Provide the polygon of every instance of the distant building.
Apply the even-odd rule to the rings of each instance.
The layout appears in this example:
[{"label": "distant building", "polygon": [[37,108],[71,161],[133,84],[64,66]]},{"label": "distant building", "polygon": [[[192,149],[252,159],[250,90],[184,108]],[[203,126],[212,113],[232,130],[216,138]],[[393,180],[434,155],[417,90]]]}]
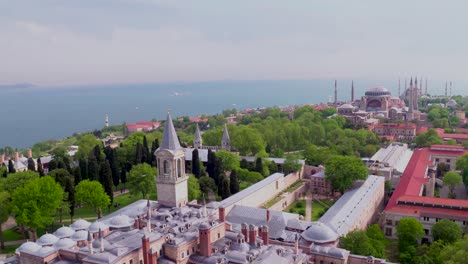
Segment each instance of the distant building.
[{"label": "distant building", "polygon": [[406,168],[413,153],[413,151],[409,148],[407,144],[400,143],[396,142],[388,146],[389,147],[379,149],[367,162],[369,171],[371,174],[385,177],[386,180],[391,180],[395,187],[401,176]]},{"label": "distant building", "polygon": [[303,171],[303,177],[306,182],[308,190],[313,194],[325,196],[329,196],[333,195],[332,190],[330,183],[326,181],[325,176],[325,168],[322,166],[317,167],[313,166],[305,165]]},{"label": "distant building", "polygon": [[155,130],[160,127],[161,123],[162,122],[143,121],[139,121],[134,124],[126,124],[126,134],[129,135],[135,132],[150,132]]},{"label": "distant building", "polygon": [[384,137],[390,140],[403,141],[409,141],[413,140],[416,136],[416,125],[412,124],[387,123],[381,123],[374,126],[373,131],[378,137],[384,138]]}]

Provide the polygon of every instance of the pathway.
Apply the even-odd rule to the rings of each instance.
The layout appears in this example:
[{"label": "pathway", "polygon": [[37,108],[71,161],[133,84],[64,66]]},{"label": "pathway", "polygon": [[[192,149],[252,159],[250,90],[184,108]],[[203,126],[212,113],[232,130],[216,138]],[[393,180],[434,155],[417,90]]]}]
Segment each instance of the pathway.
[{"label": "pathway", "polygon": [[311,196],[307,195],[306,195],[305,199],[306,203],[306,209],[305,221],[312,221],[312,201]]}]

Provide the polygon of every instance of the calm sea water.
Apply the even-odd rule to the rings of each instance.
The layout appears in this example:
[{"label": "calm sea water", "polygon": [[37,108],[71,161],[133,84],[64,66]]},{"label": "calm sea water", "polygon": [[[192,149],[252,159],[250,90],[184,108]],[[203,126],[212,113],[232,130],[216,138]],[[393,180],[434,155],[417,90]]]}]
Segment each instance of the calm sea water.
[{"label": "calm sea water", "polygon": [[[74,133],[103,128],[105,114],[109,115],[111,125],[142,120],[149,120],[153,118],[164,119],[169,107],[174,117],[185,115],[194,116],[205,113],[210,114],[220,113],[223,109],[232,108],[241,109],[268,106],[279,106],[325,102],[333,95],[333,80],[316,80],[314,81],[222,81],[199,83],[175,83],[165,84],[119,85],[75,87],[64,87],[0,88],[0,114],[1,118],[0,131],[0,146],[10,146],[20,148],[31,146],[37,142],[49,139],[58,139],[66,137]],[[350,100],[350,81],[338,81],[338,94],[339,100]],[[373,86],[375,82],[355,82],[355,92],[356,98],[362,95],[366,88]],[[390,87],[389,90],[396,92],[398,87]]]}]

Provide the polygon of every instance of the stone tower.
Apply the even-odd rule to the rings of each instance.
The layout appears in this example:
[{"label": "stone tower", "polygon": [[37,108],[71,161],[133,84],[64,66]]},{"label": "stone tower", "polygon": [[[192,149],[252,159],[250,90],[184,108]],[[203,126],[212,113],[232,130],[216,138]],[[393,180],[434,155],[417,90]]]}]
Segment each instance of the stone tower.
[{"label": "stone tower", "polygon": [[202,139],[201,134],[198,123],[197,122],[196,127],[194,139],[194,148],[198,149],[202,148]]},{"label": "stone tower", "polygon": [[221,146],[223,150],[229,151],[231,150],[231,146],[230,137],[228,131],[227,124],[225,124],[224,127],[223,131],[223,135],[222,139]]},{"label": "stone tower", "polygon": [[158,203],[164,206],[171,207],[180,207],[185,206],[188,202],[188,189],[187,182],[188,178],[185,172],[185,154],[184,150],[180,145],[172,120],[170,113],[168,113],[165,125],[164,133],[160,147],[155,151],[158,167],[158,175],[156,183],[158,198]]}]

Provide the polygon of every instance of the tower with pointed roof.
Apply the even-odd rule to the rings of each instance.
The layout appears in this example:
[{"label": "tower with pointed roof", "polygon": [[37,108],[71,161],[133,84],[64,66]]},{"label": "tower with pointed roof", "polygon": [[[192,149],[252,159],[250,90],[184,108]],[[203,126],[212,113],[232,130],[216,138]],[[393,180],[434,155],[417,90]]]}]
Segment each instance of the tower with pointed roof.
[{"label": "tower with pointed roof", "polygon": [[230,151],[231,149],[231,143],[229,134],[227,126],[227,124],[224,124],[223,135],[222,139],[221,146],[223,150]]},{"label": "tower with pointed roof", "polygon": [[188,178],[185,172],[185,154],[184,150],[180,145],[172,120],[170,113],[168,113],[161,145],[155,152],[155,154],[158,166],[158,175],[156,183],[158,198],[158,203],[164,206],[171,207],[180,207],[185,206],[188,202],[188,189],[187,182]]},{"label": "tower with pointed roof", "polygon": [[202,148],[202,139],[201,134],[198,123],[196,123],[196,127],[194,139],[194,148],[198,149]]},{"label": "tower with pointed roof", "polygon": [[409,120],[413,120],[414,118],[414,109],[413,102],[414,104],[413,97],[414,96],[413,89],[413,82],[412,77],[410,81],[409,94],[409,106],[407,119]]}]

